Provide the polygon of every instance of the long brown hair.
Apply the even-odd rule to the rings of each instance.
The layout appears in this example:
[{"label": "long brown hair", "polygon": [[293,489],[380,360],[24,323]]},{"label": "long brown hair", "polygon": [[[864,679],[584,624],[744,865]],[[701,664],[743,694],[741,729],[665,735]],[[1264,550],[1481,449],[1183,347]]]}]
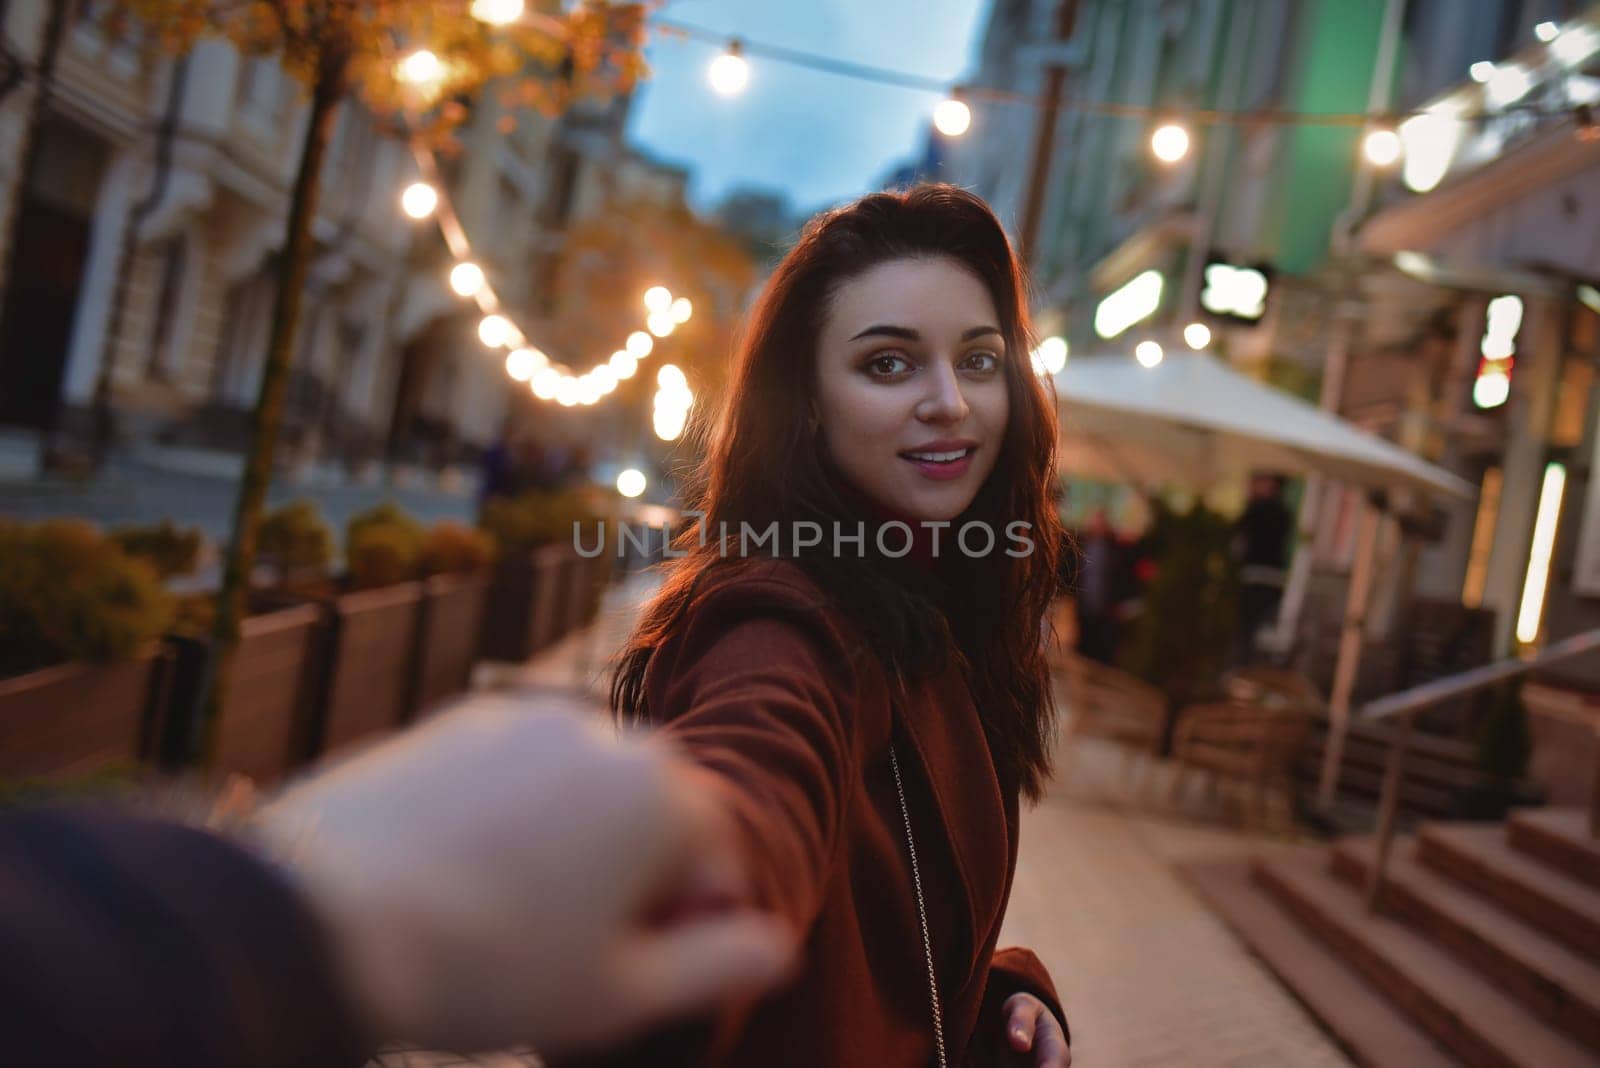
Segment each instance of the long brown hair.
[{"label": "long brown hair", "polygon": [[[1053,709],[1040,629],[1054,590],[1063,532],[1049,494],[1056,439],[1054,397],[1029,366],[1032,341],[1024,273],[996,217],[981,199],[954,186],[929,184],[903,192],[874,194],[814,218],[770,278],[747,320],[726,399],[688,494],[708,531],[793,523],[805,520],[827,524],[873,517],[830,461],[814,420],[816,349],[829,302],[840,287],[872,268],[897,259],[949,258],[984,281],[999,316],[1007,351],[1002,363],[1009,394],[1008,424],[996,466],[952,531],[971,521],[987,522],[996,533],[1017,520],[1029,524],[1032,553],[1015,558],[999,550],[943,569],[947,596],[936,599],[905,578],[906,569],[878,555],[800,553],[795,560],[863,635],[872,636],[872,651],[895,684],[938,671],[952,658],[960,663],[982,717],[998,773],[1029,797],[1037,797],[1048,774]],[[736,561],[724,559],[716,539],[685,530],[677,541],[686,552],[646,610],[620,659],[612,688],[613,706],[623,718],[644,718],[644,678],[651,656],[677,629],[709,574]]]}]

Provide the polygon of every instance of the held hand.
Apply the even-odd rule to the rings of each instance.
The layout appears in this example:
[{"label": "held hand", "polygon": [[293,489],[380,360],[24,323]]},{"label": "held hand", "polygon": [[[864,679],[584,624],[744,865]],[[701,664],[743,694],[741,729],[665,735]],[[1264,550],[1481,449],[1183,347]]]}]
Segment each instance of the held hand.
[{"label": "held hand", "polygon": [[1004,1034],[1001,1040],[1001,1063],[1041,1068],[1069,1068],[1073,1059],[1062,1026],[1047,1006],[1031,994],[1019,993],[1006,1000],[1003,1008]]},{"label": "held hand", "polygon": [[725,999],[757,993],[779,980],[793,959],[794,938],[771,918],[738,906],[743,877],[716,807],[681,760],[650,740],[616,739],[586,711],[483,697],[302,784],[265,810],[260,820],[330,931],[350,989],[378,1037],[464,1051],[527,1044],[551,1055],[618,1042],[673,1017],[710,1009]]}]

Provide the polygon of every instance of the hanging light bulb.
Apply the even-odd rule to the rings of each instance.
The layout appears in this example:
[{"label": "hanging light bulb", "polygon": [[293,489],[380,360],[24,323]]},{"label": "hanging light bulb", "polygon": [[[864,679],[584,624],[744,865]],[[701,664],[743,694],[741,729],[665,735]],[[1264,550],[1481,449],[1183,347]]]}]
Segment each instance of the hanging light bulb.
[{"label": "hanging light bulb", "polygon": [[1482,84],[1489,82],[1495,73],[1496,67],[1493,62],[1486,60],[1480,60],[1471,64],[1469,68],[1469,75],[1473,81]]},{"label": "hanging light bulb", "polygon": [[518,381],[530,381],[535,372],[548,364],[548,358],[536,348],[525,346],[516,349],[507,355],[506,369],[509,376]]},{"label": "hanging light bulb", "polygon": [[658,313],[666,310],[673,304],[673,297],[669,290],[662,286],[656,285],[647,289],[644,295],[644,305],[649,312]]},{"label": "hanging light bulb", "polygon": [[460,296],[469,298],[478,294],[486,283],[486,277],[482,269],[476,264],[470,261],[464,261],[455,265],[449,276],[449,283],[453,291]]},{"label": "hanging light bulb", "polygon": [[554,399],[561,379],[560,373],[551,367],[543,367],[536,370],[531,377],[530,382],[531,389],[535,396],[543,400]]},{"label": "hanging light bulb", "polygon": [[1069,352],[1068,342],[1058,336],[1050,336],[1041,341],[1034,354],[1036,374],[1053,375],[1058,373],[1065,367]]},{"label": "hanging light bulb", "polygon": [[1193,350],[1199,351],[1207,347],[1212,339],[1212,332],[1206,324],[1199,322],[1193,322],[1184,327],[1183,336],[1186,344]]},{"label": "hanging light bulb", "polygon": [[409,217],[416,220],[426,219],[434,213],[438,204],[438,192],[427,182],[417,181],[407,186],[401,195],[401,206],[404,213]]},{"label": "hanging light bulb", "polygon": [[637,359],[642,359],[650,354],[653,349],[654,342],[650,334],[640,331],[635,331],[628,336],[625,343],[625,349]]},{"label": "hanging light bulb", "polygon": [[1548,43],[1554,40],[1560,33],[1560,27],[1554,21],[1542,21],[1534,27],[1534,35],[1540,42]]},{"label": "hanging light bulb", "polygon": [[619,380],[625,380],[630,378],[636,373],[638,366],[638,359],[626,350],[620,350],[612,354],[608,362],[609,365]]},{"label": "hanging light bulb", "polygon": [[748,62],[744,59],[742,42],[735,38],[730,40],[726,50],[713,60],[708,70],[708,78],[713,89],[720,94],[726,96],[738,95],[747,87],[750,75]]},{"label": "hanging light bulb", "polygon": [[671,316],[675,323],[682,324],[688,322],[692,316],[693,310],[692,302],[687,298],[680,297],[671,302],[669,309]]},{"label": "hanging light bulb", "polygon": [[565,376],[560,379],[555,391],[555,400],[564,407],[571,407],[579,403],[579,384],[576,378],[569,376]]},{"label": "hanging light bulb", "polygon": [[414,86],[424,87],[439,82],[443,73],[443,64],[436,54],[426,49],[418,49],[404,57],[398,64],[397,72],[400,79]]},{"label": "hanging light bulb", "polygon": [[971,125],[972,117],[970,109],[958,91],[936,105],[933,114],[933,121],[937,130],[946,137],[959,137],[966,133]]},{"label": "hanging light bulb", "polygon": [[1139,343],[1135,349],[1135,356],[1140,365],[1148,369],[1158,366],[1164,360],[1164,352],[1162,346],[1153,340],[1146,340]]},{"label": "hanging light bulb", "polygon": [[481,320],[478,332],[481,342],[489,348],[498,348],[503,346],[509,341],[513,327],[507,318],[498,314],[490,314]]},{"label": "hanging light bulb", "polygon": [[1385,127],[1370,130],[1366,135],[1363,142],[1363,151],[1368,161],[1377,167],[1384,168],[1392,166],[1400,159],[1402,152],[1402,142],[1399,135],[1395,130]]},{"label": "hanging light bulb", "polygon": [[659,338],[664,338],[670,335],[676,327],[677,323],[669,311],[653,313],[648,316],[646,323],[649,332]]},{"label": "hanging light bulb", "polygon": [[1185,127],[1175,122],[1167,122],[1157,127],[1152,133],[1150,140],[1151,152],[1163,163],[1175,163],[1187,156],[1190,146],[1190,135]]},{"label": "hanging light bulb", "polygon": [[473,0],[470,11],[472,17],[489,24],[499,26],[509,25],[522,17],[525,7],[524,0]]}]

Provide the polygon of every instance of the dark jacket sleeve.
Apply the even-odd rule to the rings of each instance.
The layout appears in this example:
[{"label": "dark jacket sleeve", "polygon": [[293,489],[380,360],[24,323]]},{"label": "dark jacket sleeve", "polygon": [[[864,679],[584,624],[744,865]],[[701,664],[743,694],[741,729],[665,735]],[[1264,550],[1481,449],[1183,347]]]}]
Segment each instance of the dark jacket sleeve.
[{"label": "dark jacket sleeve", "polygon": [[334,977],[332,961],[316,921],[278,874],[243,848],[197,829],[122,812],[60,808],[0,813],[0,1003],[6,1018],[0,1056],[6,1063],[51,1065],[57,1068],[172,1066],[251,1068],[286,1065],[333,1068],[360,1065],[370,1050]]},{"label": "dark jacket sleeve", "polygon": [[975,1040],[983,1036],[1000,1034],[1004,1023],[1002,1013],[1005,1002],[1017,993],[1030,993],[1045,1004],[1060,1022],[1069,1042],[1071,1034],[1066,1015],[1052,980],[1044,965],[1031,950],[1018,947],[996,949],[993,956]]}]

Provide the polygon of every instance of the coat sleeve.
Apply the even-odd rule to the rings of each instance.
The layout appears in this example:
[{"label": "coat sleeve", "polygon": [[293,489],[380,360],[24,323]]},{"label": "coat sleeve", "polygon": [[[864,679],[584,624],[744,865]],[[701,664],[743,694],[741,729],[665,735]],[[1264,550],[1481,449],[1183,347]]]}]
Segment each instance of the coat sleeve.
[{"label": "coat sleeve", "polygon": [[274,871],[245,850],[216,836],[185,826],[108,810],[38,809],[0,814],[0,999],[8,1021],[0,1046],[6,1063],[64,1066],[265,1066],[290,1064],[328,1068],[361,1065],[369,1048],[335,980],[333,963],[315,919]]},{"label": "coat sleeve", "polygon": [[711,774],[737,824],[758,902],[789,920],[802,937],[819,911],[836,857],[849,785],[857,780],[860,757],[857,681],[840,634],[798,585],[770,579],[742,581],[708,595],[691,613],[681,635],[659,665],[661,681],[651,714],[664,734]]},{"label": "coat sleeve", "polygon": [[999,1035],[1004,1024],[1003,1009],[1005,1002],[1016,993],[1030,993],[1045,1004],[1060,1022],[1069,1042],[1071,1034],[1066,1015],[1051,977],[1043,964],[1031,950],[1018,947],[999,948],[994,952],[974,1042],[988,1042],[991,1036]]}]

